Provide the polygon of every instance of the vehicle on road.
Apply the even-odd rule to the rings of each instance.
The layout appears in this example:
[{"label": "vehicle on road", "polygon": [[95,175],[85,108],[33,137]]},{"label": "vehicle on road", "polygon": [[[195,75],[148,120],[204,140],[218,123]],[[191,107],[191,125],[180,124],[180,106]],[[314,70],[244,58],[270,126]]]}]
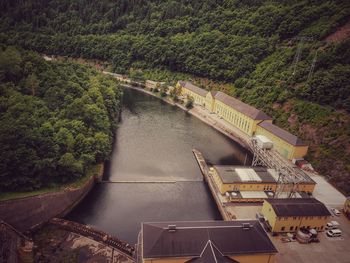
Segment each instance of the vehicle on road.
[{"label": "vehicle on road", "polygon": [[338,229],[334,229],[332,230],[328,230],[326,233],[327,236],[330,237],[340,237],[342,235],[342,231]]}]

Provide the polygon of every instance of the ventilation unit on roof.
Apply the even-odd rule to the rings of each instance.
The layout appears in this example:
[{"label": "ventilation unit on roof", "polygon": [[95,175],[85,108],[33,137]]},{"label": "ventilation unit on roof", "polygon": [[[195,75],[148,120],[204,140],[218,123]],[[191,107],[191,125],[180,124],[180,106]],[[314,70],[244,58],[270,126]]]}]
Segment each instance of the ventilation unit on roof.
[{"label": "ventilation unit on roof", "polygon": [[242,226],[243,230],[248,230],[252,228],[250,227],[252,227],[250,223],[242,223]]},{"label": "ventilation unit on roof", "polygon": [[176,232],[176,225],[168,225],[168,232]]}]

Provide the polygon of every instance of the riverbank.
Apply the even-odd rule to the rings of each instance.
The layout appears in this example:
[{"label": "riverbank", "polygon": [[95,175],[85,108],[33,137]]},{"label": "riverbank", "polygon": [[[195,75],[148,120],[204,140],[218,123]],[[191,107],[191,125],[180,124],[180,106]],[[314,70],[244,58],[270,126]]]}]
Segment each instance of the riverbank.
[{"label": "riverbank", "polygon": [[[85,178],[59,188],[46,189],[47,192],[43,193],[39,192],[29,193],[35,195],[22,197],[22,195],[8,194],[6,200],[0,202],[0,218],[21,232],[30,231],[37,228],[48,221],[52,218],[58,216],[64,216],[72,210],[89,192],[93,187],[96,181],[100,180],[104,171],[104,164],[98,164],[91,169]],[[7,199],[14,196],[16,198]]]},{"label": "riverbank", "polygon": [[239,144],[246,149],[250,151],[250,148],[248,144],[249,137],[245,135],[237,129],[234,129],[234,127],[228,127],[228,125],[218,118],[201,107],[194,104],[192,109],[188,109],[180,103],[176,103],[167,97],[163,97],[159,96],[153,92],[149,91],[145,89],[126,84],[124,84],[122,86],[136,90],[160,99],[165,102],[171,105],[176,106],[181,109],[187,112],[198,119],[210,126],[231,139]]}]

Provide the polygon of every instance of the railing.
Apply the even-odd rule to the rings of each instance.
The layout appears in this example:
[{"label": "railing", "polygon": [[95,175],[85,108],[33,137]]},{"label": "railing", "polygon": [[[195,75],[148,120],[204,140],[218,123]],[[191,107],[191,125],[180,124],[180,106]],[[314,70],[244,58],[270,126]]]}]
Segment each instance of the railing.
[{"label": "railing", "polygon": [[57,218],[50,219],[51,224],[58,226],[64,229],[93,239],[106,245],[114,248],[122,252],[134,260],[134,254],[135,248],[127,243],[120,240],[101,231],[91,228],[90,226],[82,225],[78,223],[70,221]]}]

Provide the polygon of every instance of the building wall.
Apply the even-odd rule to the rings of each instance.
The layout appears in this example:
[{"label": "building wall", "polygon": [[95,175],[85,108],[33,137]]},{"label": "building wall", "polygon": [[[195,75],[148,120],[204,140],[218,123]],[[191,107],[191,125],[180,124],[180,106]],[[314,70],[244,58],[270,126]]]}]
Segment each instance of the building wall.
[{"label": "building wall", "polygon": [[301,228],[313,228],[319,231],[323,231],[330,217],[328,216],[309,216],[281,217],[277,217],[271,205],[266,201],[264,201],[262,212],[266,218],[270,225],[272,229],[271,231],[276,233],[281,232],[293,232]]},{"label": "building wall", "polygon": [[284,140],[275,135],[270,132],[259,126],[257,126],[255,135],[261,135],[265,136],[271,140],[274,144],[274,149],[278,152],[284,157],[290,160],[296,158],[300,158],[304,157],[307,153],[308,149],[308,146],[294,146],[290,144]]},{"label": "building wall", "polygon": [[217,169],[214,169],[213,176],[214,181],[219,189],[221,194],[223,194],[228,191],[276,191],[277,185],[277,183],[233,183],[227,184],[223,183],[221,179],[216,170]]},{"label": "building wall", "polygon": [[301,192],[312,193],[313,193],[314,189],[315,189],[316,183],[314,182],[312,183],[301,183],[297,185],[297,191]]},{"label": "building wall", "polygon": [[185,96],[189,96],[193,98],[194,99],[194,103],[202,106],[205,105],[205,97],[201,96],[196,93],[195,93],[190,90],[183,87],[182,87],[181,91],[181,95]]},{"label": "building wall", "polygon": [[215,100],[214,108],[214,112],[219,116],[221,117],[229,123],[237,128],[246,134],[250,135],[251,136],[252,135],[254,130],[253,130],[256,125],[256,123],[254,120],[238,111],[223,103],[221,101]]},{"label": "building wall", "polygon": [[[256,255],[252,254],[253,255],[243,255],[231,256],[231,258],[242,263],[274,263],[275,261],[275,255],[273,254],[260,254]],[[143,262],[146,263],[184,263],[192,258],[190,257],[185,257],[181,258],[169,258],[149,259],[144,259]]]},{"label": "building wall", "polygon": [[347,198],[344,204],[344,206],[343,210],[345,214],[349,219],[350,217],[350,198]]},{"label": "building wall", "polygon": [[232,256],[231,258],[241,263],[274,263],[275,261],[275,254],[264,254],[260,255],[248,255]]},{"label": "building wall", "polygon": [[214,99],[212,95],[209,91],[205,99],[205,106],[208,111],[213,112],[214,112],[215,98]]}]

